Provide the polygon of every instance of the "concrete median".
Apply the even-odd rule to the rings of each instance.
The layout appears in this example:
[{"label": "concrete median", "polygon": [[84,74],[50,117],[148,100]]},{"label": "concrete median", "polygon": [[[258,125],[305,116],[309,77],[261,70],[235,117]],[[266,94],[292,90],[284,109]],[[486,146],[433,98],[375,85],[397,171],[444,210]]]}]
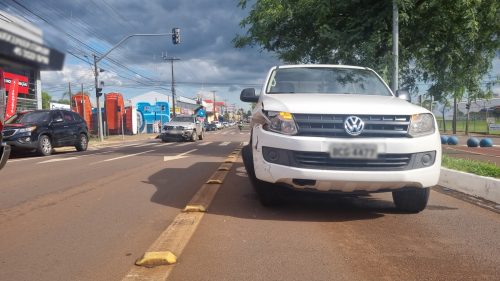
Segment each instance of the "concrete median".
[{"label": "concrete median", "polygon": [[451,189],[477,197],[479,197],[500,204],[500,180],[494,178],[479,176],[472,174],[445,168],[441,168],[441,174],[439,182],[439,185]]}]

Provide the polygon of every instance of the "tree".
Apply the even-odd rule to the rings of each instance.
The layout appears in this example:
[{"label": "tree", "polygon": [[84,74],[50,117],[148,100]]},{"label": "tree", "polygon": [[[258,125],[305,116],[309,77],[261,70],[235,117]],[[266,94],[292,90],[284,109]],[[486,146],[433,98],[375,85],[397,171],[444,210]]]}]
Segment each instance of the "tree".
[{"label": "tree", "polygon": [[62,98],[58,100],[57,99],[57,103],[69,105],[70,103],[71,102],[67,99]]},{"label": "tree", "polygon": [[49,109],[50,107],[50,102],[52,99],[51,95],[46,91],[42,91],[42,109]]},{"label": "tree", "polygon": [[[279,58],[289,63],[331,63],[361,65],[373,68],[388,82],[391,77],[392,1],[366,0],[349,1],[311,0],[256,0],[248,16],[239,23],[244,28],[248,28],[246,34],[237,36],[233,39],[234,47],[259,46],[264,50],[276,53]],[[498,32],[500,28],[498,17],[500,5],[497,0],[460,0],[450,1],[428,0],[398,0],[400,19],[400,64],[402,85],[413,91],[418,91],[417,82],[422,81],[429,83],[440,91],[431,91],[435,101],[441,101],[441,95],[451,94],[459,100],[464,92],[479,93],[481,79],[491,68],[492,60],[500,46]],[[240,0],[239,5],[242,9],[246,7],[248,0]]]}]

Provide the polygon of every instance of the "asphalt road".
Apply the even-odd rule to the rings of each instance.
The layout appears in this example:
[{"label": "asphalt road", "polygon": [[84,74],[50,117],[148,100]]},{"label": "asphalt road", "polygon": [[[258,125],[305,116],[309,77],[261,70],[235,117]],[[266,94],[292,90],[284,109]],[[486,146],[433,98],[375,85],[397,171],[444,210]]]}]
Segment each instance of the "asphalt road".
[{"label": "asphalt road", "polygon": [[[265,208],[260,205],[250,185],[242,164],[239,158],[232,167],[191,239],[173,267],[168,280],[497,280],[500,275],[500,218],[499,214],[433,190],[428,208],[419,214],[404,214],[396,212],[389,193],[366,197],[348,198],[291,194],[280,207]],[[175,143],[163,144],[157,140],[147,140],[100,148],[83,153],[69,152],[47,157],[21,157],[11,160],[0,175],[0,280],[122,280],[134,263],[172,222],[193,196],[233,150],[249,137],[246,131],[240,133],[237,128],[208,133],[205,140],[194,143]]]}]

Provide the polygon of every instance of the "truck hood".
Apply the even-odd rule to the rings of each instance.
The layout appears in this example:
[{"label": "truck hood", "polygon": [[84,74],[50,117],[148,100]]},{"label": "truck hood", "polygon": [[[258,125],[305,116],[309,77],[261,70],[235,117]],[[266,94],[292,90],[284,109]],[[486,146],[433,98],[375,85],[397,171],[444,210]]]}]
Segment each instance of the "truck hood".
[{"label": "truck hood", "polygon": [[275,94],[271,95],[265,95],[262,99],[262,105],[264,110],[269,111],[284,111],[294,113],[325,114],[355,114],[364,115],[368,114],[381,115],[387,114],[394,115],[408,115],[422,113],[429,113],[429,111],[421,107],[412,104],[399,98],[392,96],[381,96],[361,95],[347,94],[349,95],[327,94]]},{"label": "truck hood", "polygon": [[7,129],[17,129],[27,127],[38,125],[40,124],[36,123],[21,123],[23,124],[16,123],[18,124],[15,123],[11,124],[4,125],[4,130]]},{"label": "truck hood", "polygon": [[172,121],[174,122],[169,122],[164,125],[167,126],[177,126],[190,127],[194,127],[194,123],[188,122],[176,122]]}]

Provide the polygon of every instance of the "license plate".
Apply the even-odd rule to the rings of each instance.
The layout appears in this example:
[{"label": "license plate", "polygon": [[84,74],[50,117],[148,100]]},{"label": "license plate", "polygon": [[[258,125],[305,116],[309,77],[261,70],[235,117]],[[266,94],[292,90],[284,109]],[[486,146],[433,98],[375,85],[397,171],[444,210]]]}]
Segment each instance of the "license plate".
[{"label": "license plate", "polygon": [[373,144],[336,144],[331,146],[330,153],[330,157],[333,158],[356,159],[374,159],[378,157],[378,152],[377,145]]}]

